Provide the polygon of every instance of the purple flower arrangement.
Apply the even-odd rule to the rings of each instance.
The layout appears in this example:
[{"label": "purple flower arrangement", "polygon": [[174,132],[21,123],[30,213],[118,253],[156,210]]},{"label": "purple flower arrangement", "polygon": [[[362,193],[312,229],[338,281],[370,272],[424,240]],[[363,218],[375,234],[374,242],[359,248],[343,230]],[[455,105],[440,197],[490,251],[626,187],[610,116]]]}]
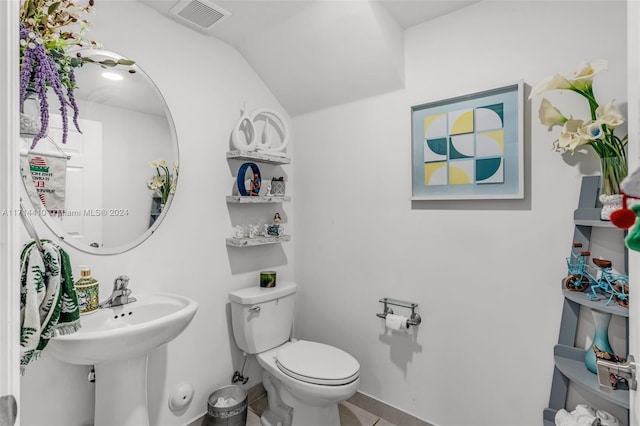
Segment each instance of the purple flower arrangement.
[{"label": "purple flower arrangement", "polygon": [[[69,50],[87,47],[99,47],[98,43],[84,38],[83,34],[89,23],[82,15],[93,12],[94,0],[22,0],[20,8],[20,108],[22,112],[28,93],[35,93],[39,102],[41,127],[31,143],[31,150],[47,133],[49,122],[49,105],[46,92],[51,87],[59,101],[63,128],[62,143],[66,143],[68,135],[68,108],[73,110],[72,120],[77,130],[81,131],[78,124],[79,109],[74,96],[76,85],[74,70],[86,63],[94,63],[104,67],[114,67],[118,65],[132,65],[136,62],[127,59],[95,61],[78,53],[72,55]],[[72,29],[79,30],[75,34]]]},{"label": "purple flower arrangement", "polygon": [[[97,45],[97,43],[85,39],[82,35],[89,23],[81,16],[93,11],[94,0],[22,0],[20,8],[20,108],[22,112],[27,94],[34,93],[39,101],[40,117],[40,127],[31,144],[31,150],[46,135],[49,123],[49,105],[46,91],[51,88],[59,100],[63,129],[62,142],[66,143],[68,135],[68,109],[72,108],[74,126],[80,131],[77,119],[79,114],[73,91],[76,86],[73,69],[83,65],[83,57],[69,55],[68,49]],[[79,29],[77,33],[73,32],[72,28]]]},{"label": "purple flower arrangement", "polygon": [[[73,121],[76,128],[79,132],[80,130],[77,120],[79,112],[73,93],[75,85],[75,76],[71,65],[67,71],[68,84],[63,84],[54,56],[47,53],[43,40],[32,30],[27,29],[24,24],[20,22],[20,41],[23,54],[21,59],[20,80],[20,109],[23,110],[24,101],[28,91],[36,92],[40,106],[41,127],[39,132],[34,138],[30,146],[31,150],[36,146],[37,142],[45,136],[48,128],[49,113],[47,95],[47,88],[51,87],[57,95],[60,105],[63,129],[62,142],[66,143],[68,135],[67,110],[68,105],[73,109]],[[77,61],[77,66],[81,65],[82,61]],[[64,52],[58,52],[58,55],[64,55]]]}]

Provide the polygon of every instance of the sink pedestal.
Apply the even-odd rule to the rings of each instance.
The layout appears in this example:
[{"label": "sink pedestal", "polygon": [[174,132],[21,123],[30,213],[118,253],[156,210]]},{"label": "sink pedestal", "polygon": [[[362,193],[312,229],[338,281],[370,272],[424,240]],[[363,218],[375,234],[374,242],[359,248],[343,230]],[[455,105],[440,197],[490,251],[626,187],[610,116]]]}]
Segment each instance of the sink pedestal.
[{"label": "sink pedestal", "polygon": [[147,402],[147,365],[148,355],[145,354],[121,360],[99,363],[94,366],[96,379],[95,398],[95,407],[94,426],[149,426],[149,422]]},{"label": "sink pedestal", "polygon": [[93,365],[96,373],[94,426],[149,426],[149,420],[147,396],[147,353],[165,345],[182,333],[192,320],[197,310],[197,303],[191,299],[168,293],[147,294],[136,295],[136,301],[123,305],[98,309],[95,313],[82,317],[82,327],[75,333],[52,337],[47,347],[47,351],[63,362],[80,365]]}]

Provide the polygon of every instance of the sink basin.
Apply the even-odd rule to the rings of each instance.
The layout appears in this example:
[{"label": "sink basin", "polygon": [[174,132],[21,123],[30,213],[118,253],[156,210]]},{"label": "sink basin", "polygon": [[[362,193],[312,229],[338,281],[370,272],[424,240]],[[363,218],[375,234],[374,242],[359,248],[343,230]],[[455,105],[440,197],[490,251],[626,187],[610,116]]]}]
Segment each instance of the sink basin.
[{"label": "sink basin", "polygon": [[189,325],[197,310],[197,303],[189,298],[169,293],[135,295],[136,301],[125,305],[108,308],[102,308],[93,313],[81,317],[82,328],[71,335],[57,336],[51,339],[44,350],[65,363],[87,365],[94,365],[96,386],[95,391],[95,407],[94,426],[149,426],[149,421],[146,383],[149,352],[168,343],[176,337]]},{"label": "sink basin", "polygon": [[136,301],[125,305],[99,309],[93,313],[81,317],[82,327],[76,333],[52,338],[45,350],[62,361],[70,364],[92,365],[129,358],[146,353],[171,341],[183,331],[191,321],[197,310],[197,303],[188,298],[172,294],[161,294],[135,295]]}]

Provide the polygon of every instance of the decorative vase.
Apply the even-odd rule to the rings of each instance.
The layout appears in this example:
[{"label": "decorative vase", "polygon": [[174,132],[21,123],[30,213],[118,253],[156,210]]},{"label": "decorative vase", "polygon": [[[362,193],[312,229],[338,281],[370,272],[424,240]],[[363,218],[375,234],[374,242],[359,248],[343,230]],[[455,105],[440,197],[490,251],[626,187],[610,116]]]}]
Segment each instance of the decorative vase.
[{"label": "decorative vase", "polygon": [[25,94],[25,97],[22,108],[20,112],[20,133],[21,137],[34,137],[41,131],[40,104],[36,92],[27,90]]},{"label": "decorative vase", "polygon": [[599,197],[600,203],[602,204],[601,215],[601,220],[609,221],[612,213],[622,208],[622,200],[623,196],[620,194],[614,194],[610,195],[602,194]]},{"label": "decorative vase", "polygon": [[608,337],[608,329],[612,314],[592,309],[591,311],[594,321],[594,335],[592,343],[585,353],[584,362],[587,369],[591,372],[597,374],[596,356],[593,348],[594,344],[600,351],[605,351],[610,353],[614,353],[610,345]]},{"label": "decorative vase", "polygon": [[601,216],[601,220],[610,220],[611,213],[622,208],[622,198],[620,186],[621,183],[627,175],[627,163],[625,157],[616,156],[600,157],[601,169],[601,195],[598,197],[602,205]]},{"label": "decorative vase", "polygon": [[278,196],[284,196],[285,194],[285,183],[284,181],[280,181],[272,180],[271,183],[271,195]]}]

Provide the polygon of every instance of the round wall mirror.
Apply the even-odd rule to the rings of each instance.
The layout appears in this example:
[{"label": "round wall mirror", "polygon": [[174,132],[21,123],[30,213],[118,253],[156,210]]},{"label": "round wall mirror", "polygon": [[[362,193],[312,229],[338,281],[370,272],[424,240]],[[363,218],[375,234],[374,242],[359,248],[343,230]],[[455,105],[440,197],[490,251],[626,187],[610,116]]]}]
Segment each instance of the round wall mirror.
[{"label": "round wall mirror", "polygon": [[[79,109],[79,133],[69,119],[69,131],[66,143],[62,145],[62,121],[60,116],[58,99],[49,92],[49,128],[47,137],[41,139],[33,149],[28,149],[33,138],[22,134],[21,157],[22,178],[33,208],[28,213],[41,217],[52,232],[70,245],[82,251],[95,254],[115,254],[124,252],[140,244],[156,230],[170,207],[179,171],[177,137],[170,111],[158,88],[138,64],[106,67],[93,63],[86,63],[75,71],[78,88],[74,92]],[[84,56],[97,61],[124,59],[121,55],[102,50],[88,49],[79,52]]]}]

